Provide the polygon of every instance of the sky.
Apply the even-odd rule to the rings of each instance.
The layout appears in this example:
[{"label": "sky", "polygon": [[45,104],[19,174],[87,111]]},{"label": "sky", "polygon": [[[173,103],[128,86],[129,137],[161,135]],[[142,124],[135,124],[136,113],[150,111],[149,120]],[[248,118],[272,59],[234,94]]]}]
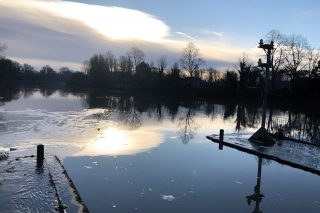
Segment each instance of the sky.
[{"label": "sky", "polygon": [[270,30],[278,30],[285,35],[300,34],[305,37],[310,45],[316,49],[320,48],[320,0],[270,0],[266,1],[258,0],[201,0],[197,1],[183,0],[74,0],[70,1],[52,0],[0,0],[0,43],[8,45],[5,56],[22,64],[27,63],[38,70],[46,64],[57,70],[61,67],[68,67],[77,71],[81,71],[82,63],[95,54],[112,51],[117,58],[127,53],[131,47],[139,47],[146,55],[146,62],[155,62],[162,55],[166,56],[169,68],[180,58],[182,50],[187,46],[188,42],[193,42],[199,50],[207,64],[201,68],[213,67],[221,71],[234,66],[241,55],[245,52],[254,61],[265,54],[257,47],[260,39],[265,37]]}]

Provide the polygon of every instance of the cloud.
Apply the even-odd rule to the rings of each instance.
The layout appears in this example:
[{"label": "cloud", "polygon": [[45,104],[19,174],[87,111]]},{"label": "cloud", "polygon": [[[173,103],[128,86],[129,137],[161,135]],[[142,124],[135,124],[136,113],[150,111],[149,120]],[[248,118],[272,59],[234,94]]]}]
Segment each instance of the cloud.
[{"label": "cloud", "polygon": [[[0,4],[5,7],[9,7],[16,10],[16,15],[22,18],[26,16],[32,22],[39,25],[45,25],[49,28],[63,32],[70,31],[60,23],[52,23],[52,19],[53,17],[78,21],[107,37],[115,39],[138,39],[150,41],[156,41],[164,38],[169,35],[170,28],[162,21],[151,15],[137,10],[123,8],[94,5],[57,0],[50,1],[38,0],[17,0],[10,2],[2,0]],[[17,13],[18,8],[25,11],[21,13],[21,10]]]},{"label": "cloud", "polygon": [[212,31],[212,35],[213,34],[217,36],[222,36],[223,34],[219,32]]},{"label": "cloud", "polygon": [[195,38],[185,33],[181,32],[175,32],[175,33],[186,37],[191,39],[195,39]]},{"label": "cloud", "polygon": [[[166,37],[169,33],[170,28],[164,23],[153,16],[139,11],[123,8],[98,6],[64,1],[22,0],[8,1],[4,0],[0,0],[0,34],[1,42],[5,43],[9,46],[5,54],[10,58],[23,60],[19,63],[28,63],[34,66],[38,69],[45,65],[50,61],[57,65],[60,61],[62,65],[67,63],[72,65],[72,69],[79,70],[82,62],[96,53],[104,52],[108,50],[115,51],[116,56],[125,55],[131,46],[138,46],[147,50],[159,46],[159,42]],[[160,44],[160,51],[164,52],[162,48]],[[42,58],[43,64],[40,63]]]},{"label": "cloud", "polygon": [[[154,61],[161,55],[166,55],[168,60],[169,66],[179,59],[182,50],[190,39],[194,40],[206,60],[211,62],[206,65],[215,67],[229,63],[236,59],[235,55],[240,54],[244,51],[225,44],[227,41],[225,36],[220,36],[214,41],[211,39],[195,38],[183,32],[173,32],[173,34],[182,35],[178,37],[172,38],[170,27],[165,23],[154,16],[137,10],[115,7],[110,7],[55,0],[46,1],[44,0],[18,0],[12,1],[0,0],[0,36],[1,42],[5,43],[9,46],[5,53],[7,57],[17,60],[20,64],[27,63],[33,66],[38,70],[45,65],[49,65],[56,70],[63,66],[67,66],[74,70],[80,70],[82,66],[82,62],[89,59],[94,54],[99,53],[103,53],[110,50],[118,57],[125,54],[132,46],[137,46],[146,53],[146,57],[147,62]],[[218,35],[223,33],[211,31],[212,34]]]},{"label": "cloud", "polygon": [[223,35],[223,33],[221,32],[214,31],[206,29],[200,30],[200,32],[204,34],[212,35],[220,37],[224,36]]}]

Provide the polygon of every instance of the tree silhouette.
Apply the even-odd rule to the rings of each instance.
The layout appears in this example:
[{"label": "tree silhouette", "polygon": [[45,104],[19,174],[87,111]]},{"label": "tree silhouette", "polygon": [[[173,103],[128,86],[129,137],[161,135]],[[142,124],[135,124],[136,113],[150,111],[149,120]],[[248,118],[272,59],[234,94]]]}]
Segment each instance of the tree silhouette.
[{"label": "tree silhouette", "polygon": [[4,57],[1,55],[7,48],[7,45],[0,42],[0,58]]},{"label": "tree silhouette", "polygon": [[150,79],[151,74],[151,70],[150,66],[146,63],[144,62],[142,62],[136,66],[136,70],[135,75],[137,82],[140,85],[146,85]]},{"label": "tree silhouette", "polygon": [[276,30],[272,30],[265,36],[266,38],[266,42],[269,43],[274,42],[273,50],[272,50],[270,59],[271,63],[271,74],[272,90],[276,90],[276,82],[277,80],[281,80],[284,74],[285,53],[285,47],[286,36],[280,33],[280,31]]},{"label": "tree silhouette", "polygon": [[159,78],[161,82],[164,72],[165,68],[166,70],[167,65],[167,61],[166,57],[162,55],[162,56],[159,57],[156,62],[157,62],[157,65],[159,69]]},{"label": "tree silhouette", "polygon": [[128,57],[129,55],[130,61],[132,58],[133,62],[133,66],[135,66],[132,68],[136,69],[136,66],[145,60],[145,56],[146,57],[144,52],[137,47],[132,47],[127,53]]},{"label": "tree silhouette", "polygon": [[203,57],[201,57],[201,54],[198,48],[191,42],[190,42],[186,45],[188,46],[184,48],[181,54],[181,57],[179,61],[181,67],[188,72],[189,72],[190,77],[194,77],[195,73],[199,68],[201,65],[205,65],[206,62],[205,61]]},{"label": "tree silhouette", "polygon": [[252,70],[251,68],[253,63],[252,63],[247,54],[243,53],[241,57],[239,57],[238,62],[236,66],[236,70],[238,71],[239,75],[239,87],[243,89],[247,87],[248,85],[249,79],[252,72]]},{"label": "tree silhouette", "polygon": [[293,89],[298,79],[304,76],[305,75],[306,61],[308,58],[308,51],[310,48],[308,43],[306,39],[302,36],[293,34],[286,39],[285,43],[286,47],[285,58],[285,74],[291,81],[291,88]]}]

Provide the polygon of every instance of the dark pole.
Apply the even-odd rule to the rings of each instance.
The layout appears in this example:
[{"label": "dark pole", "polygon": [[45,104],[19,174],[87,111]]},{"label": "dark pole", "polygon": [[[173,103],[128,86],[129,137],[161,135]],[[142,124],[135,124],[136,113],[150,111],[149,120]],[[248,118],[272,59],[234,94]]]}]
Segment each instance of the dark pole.
[{"label": "dark pole", "polygon": [[[255,189],[255,193],[259,193],[258,194],[260,197],[260,193],[261,179],[261,173],[262,161],[262,157],[257,157],[259,158],[258,169],[257,183],[256,187],[258,188]],[[259,208],[259,203],[260,205],[261,200],[256,200],[254,213],[257,212],[261,212]]]},{"label": "dark pole", "polygon": [[265,83],[264,87],[264,91],[262,92],[263,104],[262,120],[260,129],[257,130],[249,139],[250,141],[265,145],[273,145],[275,142],[273,138],[270,135],[265,128],[266,118],[266,113],[267,99],[268,93],[269,73],[270,61],[271,51],[273,48],[273,42],[272,40],[270,44],[264,44],[262,39],[261,38],[258,49],[259,48],[263,48],[265,52],[267,49],[267,63],[262,63],[260,58],[258,62],[258,66],[261,67],[266,67]]},{"label": "dark pole", "polygon": [[267,53],[267,57],[266,70],[265,85],[263,95],[263,109],[262,120],[261,127],[265,128],[266,114],[267,99],[268,93],[269,76],[270,59],[271,51],[271,45],[268,45]]}]

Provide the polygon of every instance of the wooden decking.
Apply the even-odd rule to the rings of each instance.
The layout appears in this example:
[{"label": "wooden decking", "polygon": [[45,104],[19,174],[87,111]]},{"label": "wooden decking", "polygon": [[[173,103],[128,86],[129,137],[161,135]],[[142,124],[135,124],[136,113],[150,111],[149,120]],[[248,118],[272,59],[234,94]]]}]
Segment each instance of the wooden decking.
[{"label": "wooden decking", "polygon": [[320,145],[303,142],[300,142],[296,140],[285,139],[283,140],[274,140],[277,142],[271,146],[263,146],[257,143],[251,142],[245,137],[234,134],[229,135],[225,135],[223,141],[220,141],[218,135],[212,135],[205,137],[208,139],[221,145],[237,149],[237,150],[265,158],[274,160],[280,163],[284,164],[320,175]]}]

